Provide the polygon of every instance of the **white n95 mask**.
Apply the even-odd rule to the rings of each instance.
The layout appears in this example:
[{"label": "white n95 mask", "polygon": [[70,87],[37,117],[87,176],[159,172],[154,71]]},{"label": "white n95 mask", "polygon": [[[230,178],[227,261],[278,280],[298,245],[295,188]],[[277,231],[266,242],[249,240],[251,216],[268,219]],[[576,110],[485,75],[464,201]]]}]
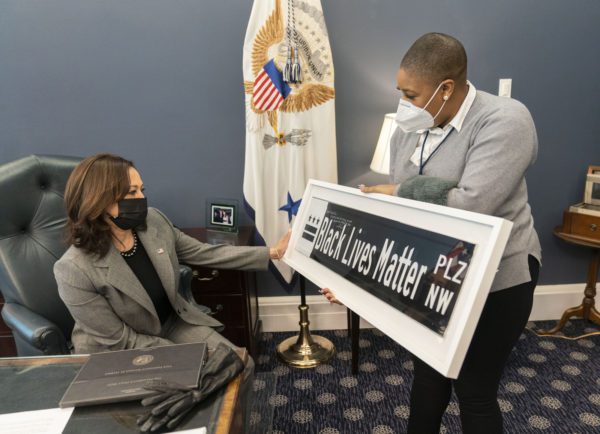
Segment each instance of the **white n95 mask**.
[{"label": "white n95 mask", "polygon": [[415,132],[415,131],[428,129],[434,126],[435,119],[440,113],[449,97],[444,95],[444,102],[434,117],[426,109],[441,87],[442,83],[440,83],[424,107],[422,108],[417,107],[412,103],[401,98],[398,107],[395,120],[399,127],[405,132]]}]

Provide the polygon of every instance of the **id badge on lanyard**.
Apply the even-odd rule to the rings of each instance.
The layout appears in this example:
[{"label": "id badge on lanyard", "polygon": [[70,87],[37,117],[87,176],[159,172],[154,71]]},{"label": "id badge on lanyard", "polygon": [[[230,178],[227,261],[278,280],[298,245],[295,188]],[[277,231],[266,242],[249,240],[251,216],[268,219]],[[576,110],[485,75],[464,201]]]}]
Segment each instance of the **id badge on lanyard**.
[{"label": "id badge on lanyard", "polygon": [[431,153],[425,161],[423,161],[423,154],[426,142],[429,134],[429,129],[426,133],[425,137],[421,146],[420,160],[419,169],[419,175],[422,175],[425,166],[439,149],[446,140],[451,134],[454,129],[455,128],[451,128],[449,132],[443,137],[441,141]]}]

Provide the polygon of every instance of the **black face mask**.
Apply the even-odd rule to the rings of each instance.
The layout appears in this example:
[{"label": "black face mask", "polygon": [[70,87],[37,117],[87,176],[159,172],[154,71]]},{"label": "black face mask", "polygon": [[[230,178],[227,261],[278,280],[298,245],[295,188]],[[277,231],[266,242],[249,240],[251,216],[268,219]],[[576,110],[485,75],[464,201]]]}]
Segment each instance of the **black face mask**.
[{"label": "black face mask", "polygon": [[144,223],[146,219],[148,210],[146,198],[139,198],[137,199],[124,199],[119,201],[118,204],[119,212],[117,217],[109,216],[116,226],[123,230],[134,229]]}]

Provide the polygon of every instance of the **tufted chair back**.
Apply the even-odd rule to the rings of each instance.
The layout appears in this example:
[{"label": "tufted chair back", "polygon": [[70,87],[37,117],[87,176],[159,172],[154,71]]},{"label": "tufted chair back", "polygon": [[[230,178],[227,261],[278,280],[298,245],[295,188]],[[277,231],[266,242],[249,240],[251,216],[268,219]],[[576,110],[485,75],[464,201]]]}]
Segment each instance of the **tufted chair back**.
[{"label": "tufted chair back", "polygon": [[13,331],[19,356],[68,353],[67,340],[73,327],[73,319],[59,297],[52,267],[66,250],[65,231],[66,218],[63,201],[64,188],[69,175],[80,159],[69,157],[33,155],[0,166],[0,286],[0,290],[6,302],[2,315],[6,323]]}]

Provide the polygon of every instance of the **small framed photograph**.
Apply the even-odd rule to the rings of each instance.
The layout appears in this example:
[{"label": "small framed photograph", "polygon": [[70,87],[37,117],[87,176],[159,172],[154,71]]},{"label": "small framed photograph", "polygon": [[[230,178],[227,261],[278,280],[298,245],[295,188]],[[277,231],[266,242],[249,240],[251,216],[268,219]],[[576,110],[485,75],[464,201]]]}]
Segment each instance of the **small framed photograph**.
[{"label": "small framed photograph", "polygon": [[206,206],[206,223],[207,229],[226,232],[238,232],[238,203],[236,200],[226,199],[208,199]]}]

